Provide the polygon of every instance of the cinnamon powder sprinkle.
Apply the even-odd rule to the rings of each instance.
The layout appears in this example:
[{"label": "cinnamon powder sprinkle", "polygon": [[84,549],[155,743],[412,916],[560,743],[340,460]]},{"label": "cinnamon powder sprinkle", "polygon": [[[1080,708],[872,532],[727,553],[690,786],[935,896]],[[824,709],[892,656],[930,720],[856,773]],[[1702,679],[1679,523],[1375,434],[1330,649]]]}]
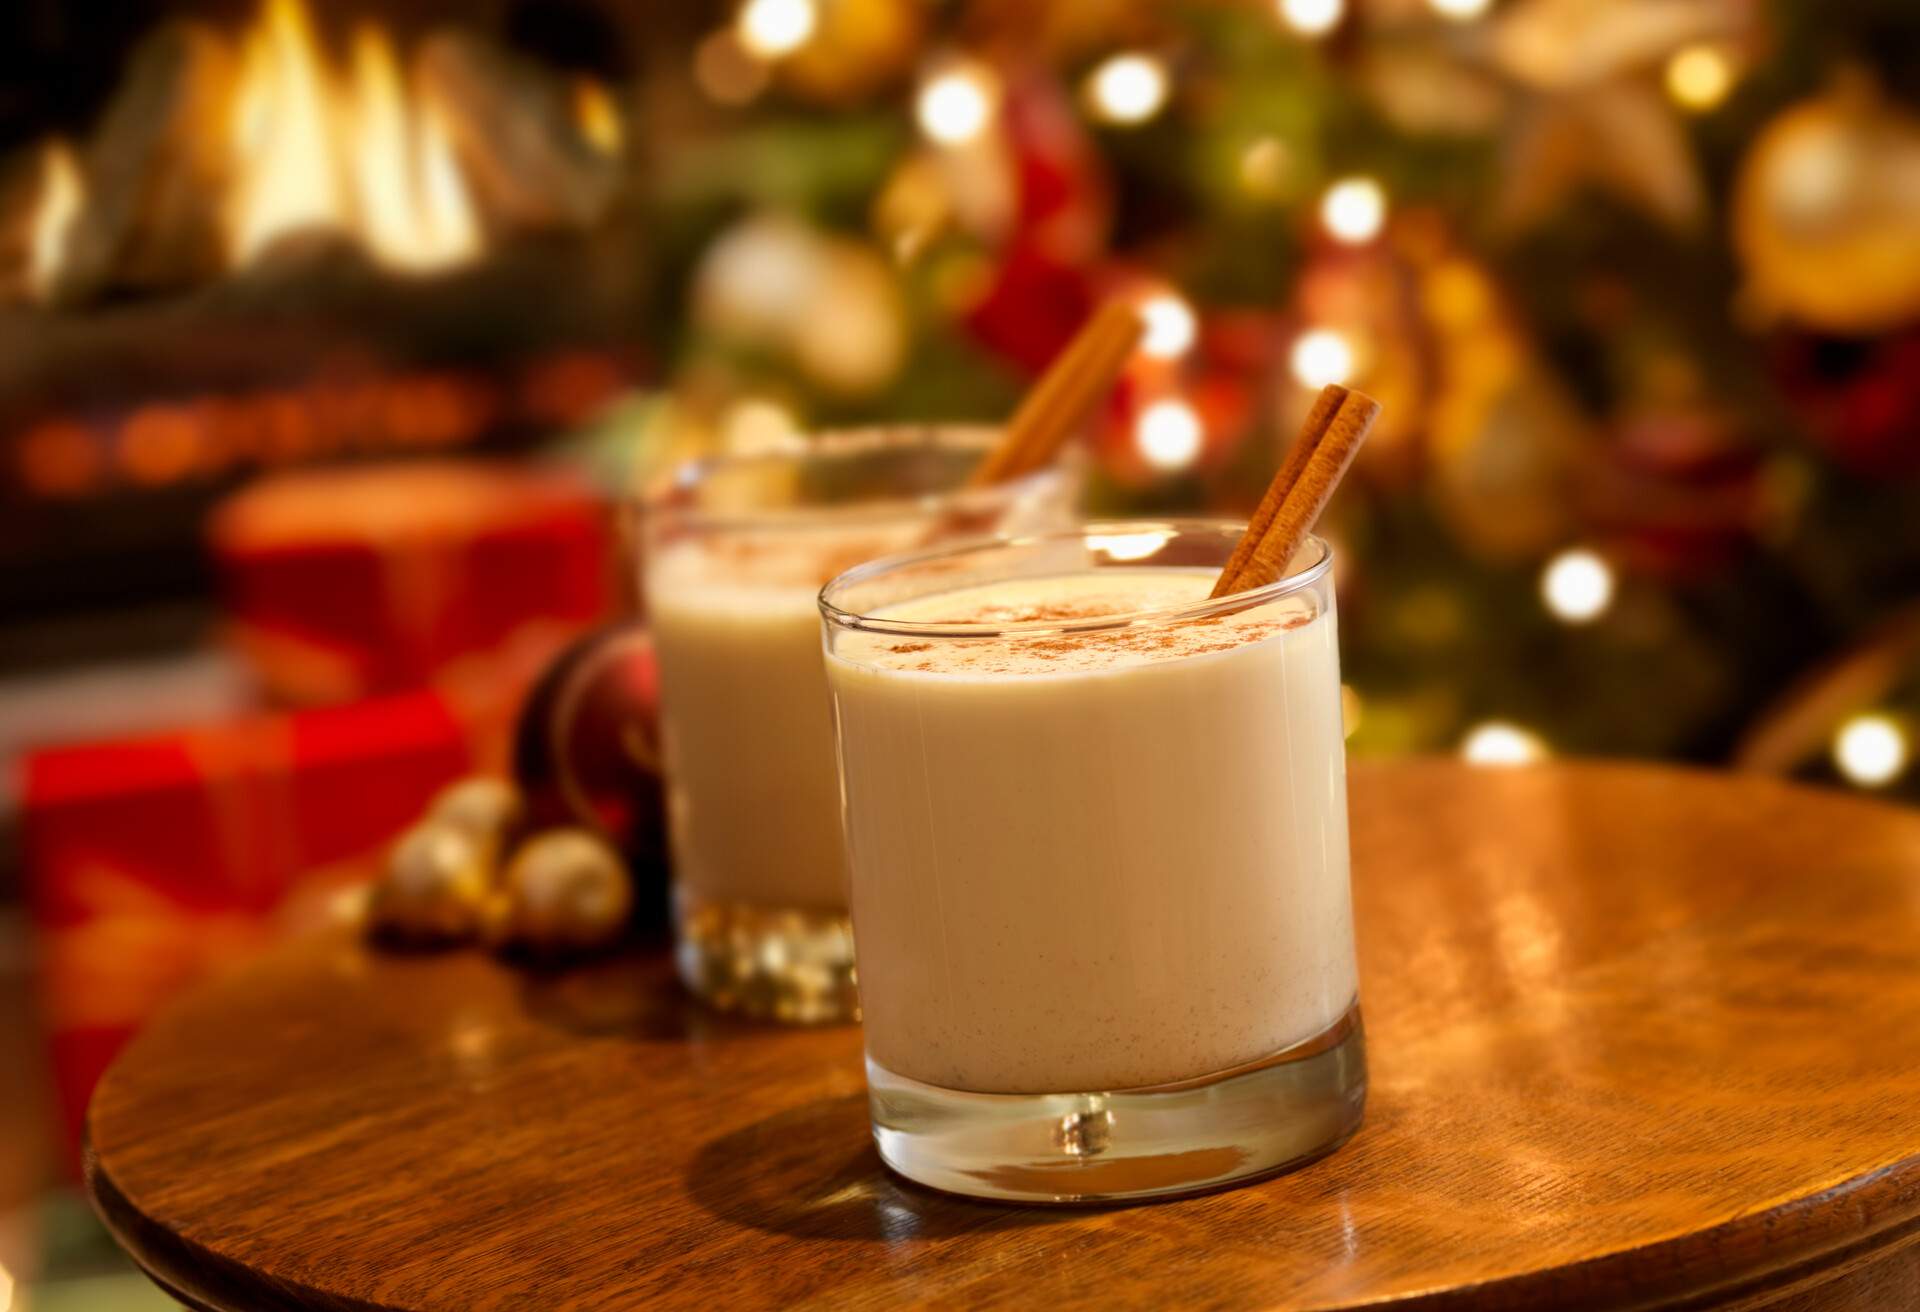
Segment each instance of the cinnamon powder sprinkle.
[{"label": "cinnamon powder sprinkle", "polygon": [[[977,673],[1013,673],[1033,668],[1032,662],[1053,663],[1084,654],[1103,653],[1154,657],[1203,655],[1227,651],[1308,624],[1315,615],[1304,612],[1267,619],[1251,619],[1244,616],[1208,616],[1168,623],[1071,634],[1052,634],[1027,638],[1012,636],[977,639],[971,658],[963,662],[964,668]],[[900,656],[934,650],[932,642],[905,642],[888,645],[884,650]],[[895,667],[924,673],[952,667],[931,660],[900,664]],[[1196,630],[1227,624],[1236,620],[1223,630],[1202,637]],[[1049,613],[1044,619],[1082,618],[1082,614],[1062,615]],[[964,622],[994,622],[977,613]],[[1072,607],[1035,607],[1031,610],[1070,611]]]}]

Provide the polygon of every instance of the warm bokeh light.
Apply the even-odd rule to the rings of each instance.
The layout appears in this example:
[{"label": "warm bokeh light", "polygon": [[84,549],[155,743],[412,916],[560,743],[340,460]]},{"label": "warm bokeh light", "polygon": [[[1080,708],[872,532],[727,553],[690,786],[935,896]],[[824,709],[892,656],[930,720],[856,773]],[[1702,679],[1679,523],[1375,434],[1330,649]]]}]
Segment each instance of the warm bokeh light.
[{"label": "warm bokeh light", "polygon": [[1339,23],[1344,13],[1344,0],[1277,0],[1277,11],[1283,23],[1294,31],[1306,36],[1317,36],[1329,31]]},{"label": "warm bokeh light", "polygon": [[701,41],[695,52],[693,69],[695,81],[706,95],[716,102],[727,106],[740,106],[749,103],[765,89],[770,79],[766,64],[746,50],[731,28],[717,31]]},{"label": "warm bokeh light", "polygon": [[1320,328],[1304,332],[1296,339],[1290,355],[1290,366],[1296,380],[1304,386],[1314,388],[1346,382],[1353,372],[1354,360],[1351,344],[1341,333],[1331,329]]},{"label": "warm bokeh light", "polygon": [[1086,540],[1089,549],[1103,553],[1108,559],[1116,561],[1129,561],[1143,559],[1154,554],[1175,536],[1170,530],[1121,534],[1089,535]]},{"label": "warm bokeh light", "polygon": [[744,398],[728,408],[722,423],[723,440],[729,451],[744,455],[768,454],[795,450],[804,444],[797,421],[789,411],[778,403],[764,398]]},{"label": "warm bokeh light", "polygon": [[968,66],[948,69],[928,79],[920,89],[916,102],[916,119],[922,130],[933,140],[946,145],[960,145],[976,139],[986,128],[993,112],[994,86],[984,69]]},{"label": "warm bokeh light", "polygon": [[1321,202],[1320,218],[1330,235],[1347,244],[1364,244],[1379,234],[1384,224],[1386,212],[1386,195],[1379,183],[1368,177],[1354,177],[1341,180],[1328,189]]},{"label": "warm bokeh light", "polygon": [[28,266],[26,275],[28,291],[37,298],[45,299],[51,292],[59,271],[70,229],[82,210],[84,198],[82,178],[72,148],[64,142],[57,140],[48,144],[43,155],[41,186],[29,228]]},{"label": "warm bokeh light", "polygon": [[1880,713],[1856,715],[1841,725],[1834,738],[1832,752],[1834,763],[1841,774],[1850,781],[1863,786],[1876,787],[1890,783],[1904,772],[1909,760],[1909,743],[1903,726],[1891,717]]},{"label": "warm bokeh light", "polygon": [[1142,456],[1150,465],[1163,470],[1183,469],[1192,463],[1201,449],[1203,434],[1201,420],[1190,404],[1178,399],[1168,399],[1154,403],[1140,414],[1135,427],[1135,442]]},{"label": "warm bokeh light", "polygon": [[583,138],[602,154],[611,155],[617,154],[622,144],[623,134],[620,112],[612,96],[604,84],[591,77],[581,77],[574,83],[574,114]]},{"label": "warm bokeh light", "polygon": [[1428,0],[1434,11],[1444,17],[1457,22],[1464,22],[1480,17],[1490,8],[1490,0]]},{"label": "warm bokeh light", "polygon": [[53,420],[44,422],[29,430],[20,440],[17,452],[18,473],[25,487],[36,495],[58,498],[84,495],[97,485],[105,472],[105,462],[100,445],[86,428],[72,421]]},{"label": "warm bokeh light", "polygon": [[739,12],[736,27],[742,45],[751,53],[765,59],[773,59],[795,52],[809,40],[816,28],[817,16],[813,0],[749,0]]},{"label": "warm bokeh light", "polygon": [[1571,549],[1558,554],[1548,564],[1541,576],[1541,594],[1548,609],[1559,619],[1574,624],[1585,623],[1596,619],[1608,609],[1614,594],[1614,576],[1611,566],[1599,555],[1587,549]]},{"label": "warm bokeh light", "polygon": [[1682,48],[1669,59],[1665,71],[1665,83],[1669,94],[1676,103],[1688,109],[1703,112],[1719,105],[1731,91],[1734,79],[1732,62],[1723,50],[1708,44],[1697,44]]},{"label": "warm bokeh light", "polygon": [[1143,122],[1153,117],[1164,105],[1168,92],[1168,76],[1159,61],[1146,54],[1128,53],[1111,57],[1096,68],[1087,81],[1087,97],[1097,116],[1108,123],[1129,125]]},{"label": "warm bokeh light", "polygon": [[1179,295],[1169,292],[1149,296],[1138,307],[1145,325],[1140,348],[1148,355],[1161,359],[1175,359],[1189,351],[1197,338],[1198,324],[1193,308]]},{"label": "warm bokeh light", "polygon": [[1284,143],[1272,136],[1261,136],[1247,145],[1239,158],[1239,179],[1242,188],[1251,195],[1267,198],[1277,197],[1285,191],[1291,160],[1290,153]]},{"label": "warm bokeh light", "polygon": [[1517,766],[1541,761],[1551,754],[1541,737],[1526,729],[1506,721],[1485,721],[1472,728],[1462,741],[1460,751],[1462,758],[1472,764],[1484,766]]}]

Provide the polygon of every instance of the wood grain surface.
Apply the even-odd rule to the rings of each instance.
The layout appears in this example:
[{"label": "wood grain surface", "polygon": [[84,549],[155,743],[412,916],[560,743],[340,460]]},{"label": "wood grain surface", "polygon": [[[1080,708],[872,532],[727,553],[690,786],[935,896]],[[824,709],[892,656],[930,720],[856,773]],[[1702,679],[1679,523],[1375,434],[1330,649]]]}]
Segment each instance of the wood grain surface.
[{"label": "wood grain surface", "polygon": [[711,1016],[682,998],[658,952],[555,975],[526,974],[473,953],[411,958],[370,953],[344,934],[307,940],[188,998],[128,1047],[92,1102],[90,1181],[103,1216],[150,1273],[195,1305],[225,1309],[492,1309],[803,1306],[1373,1308],[1907,1308],[1920,1296],[1920,814],[1767,781],[1604,764],[1485,770],[1431,761],[1354,770],[1355,881],[1372,1086],[1366,1126],[1337,1154],[1281,1179],[1178,1203],[1087,1211],[1000,1208],[932,1195],[885,1174],[867,1141],[858,1031],[761,1029]]}]

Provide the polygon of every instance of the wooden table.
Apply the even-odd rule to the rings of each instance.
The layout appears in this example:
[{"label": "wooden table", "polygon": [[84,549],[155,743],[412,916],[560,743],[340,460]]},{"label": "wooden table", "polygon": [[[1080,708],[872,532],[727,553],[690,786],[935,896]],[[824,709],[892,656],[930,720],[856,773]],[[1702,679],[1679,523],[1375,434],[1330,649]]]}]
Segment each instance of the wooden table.
[{"label": "wooden table", "polygon": [[775,1031],[713,1017],[682,998],[657,952],[543,977],[467,952],[434,957],[380,956],[341,934],[305,941],[188,998],[131,1044],[94,1095],[88,1176],[102,1215],[154,1278],[193,1305],[224,1309],[498,1309],[785,1306],[1432,1308],[1908,1308],[1920,1297],[1920,814],[1764,781],[1601,764],[1493,771],[1434,762],[1356,768],[1352,790],[1356,894],[1373,1083],[1366,1125],[1345,1149],[1292,1175],[1194,1200],[1110,1210],[1007,1209],[942,1197],[889,1177],[867,1143],[858,1030]]}]

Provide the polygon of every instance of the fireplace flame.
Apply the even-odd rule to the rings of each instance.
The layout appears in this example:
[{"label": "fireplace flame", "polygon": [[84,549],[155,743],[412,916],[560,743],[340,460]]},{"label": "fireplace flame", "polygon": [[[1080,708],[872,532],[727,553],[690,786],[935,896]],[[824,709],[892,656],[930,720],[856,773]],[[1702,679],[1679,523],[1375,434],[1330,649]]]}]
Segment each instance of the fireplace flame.
[{"label": "fireplace flame", "polygon": [[61,267],[70,229],[81,213],[84,200],[82,177],[73,149],[65,142],[57,139],[47,144],[43,156],[41,185],[30,222],[26,286],[35,299],[44,300],[50,296]]},{"label": "fireplace flame", "polygon": [[261,23],[244,37],[233,112],[234,153],[238,172],[229,242],[235,263],[246,263],[282,233],[303,228],[344,228],[349,212],[344,179],[340,177],[326,73],[308,16],[298,0],[268,0]]},{"label": "fireplace flame", "polygon": [[412,106],[407,99],[395,52],[384,32],[367,25],[356,32],[353,49],[353,95],[346,120],[365,237],[377,256],[397,267],[423,270],[456,264],[474,255],[482,244],[478,224],[443,121],[432,105]]},{"label": "fireplace flame", "polygon": [[362,27],[354,34],[349,79],[338,78],[323,53],[302,0],[267,0],[259,23],[243,38],[239,78],[233,101],[232,130],[236,176],[228,231],[231,261],[246,265],[280,237],[303,228],[355,232],[383,264],[423,272],[454,265],[475,256],[482,244],[478,219],[444,124],[434,104],[408,87],[390,38],[376,27]]}]

